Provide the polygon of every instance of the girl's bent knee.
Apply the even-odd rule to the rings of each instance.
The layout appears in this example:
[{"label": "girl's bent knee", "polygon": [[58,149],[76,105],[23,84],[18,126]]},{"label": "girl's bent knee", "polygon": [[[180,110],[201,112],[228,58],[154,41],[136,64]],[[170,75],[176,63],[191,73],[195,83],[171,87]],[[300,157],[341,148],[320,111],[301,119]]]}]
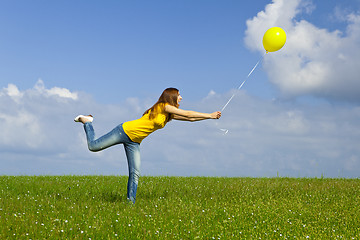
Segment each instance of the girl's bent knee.
[{"label": "girl's bent knee", "polygon": [[93,147],[94,146],[89,145],[88,148],[91,152],[97,152],[101,150],[101,149]]}]

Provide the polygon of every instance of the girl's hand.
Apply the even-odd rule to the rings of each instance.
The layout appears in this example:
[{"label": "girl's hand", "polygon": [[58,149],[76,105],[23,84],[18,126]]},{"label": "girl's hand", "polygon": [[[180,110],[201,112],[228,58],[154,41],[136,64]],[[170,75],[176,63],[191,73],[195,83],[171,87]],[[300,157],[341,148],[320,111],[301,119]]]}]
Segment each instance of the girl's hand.
[{"label": "girl's hand", "polygon": [[221,116],[221,112],[219,111],[215,111],[217,112],[214,112],[210,114],[212,120],[213,119],[219,119]]}]

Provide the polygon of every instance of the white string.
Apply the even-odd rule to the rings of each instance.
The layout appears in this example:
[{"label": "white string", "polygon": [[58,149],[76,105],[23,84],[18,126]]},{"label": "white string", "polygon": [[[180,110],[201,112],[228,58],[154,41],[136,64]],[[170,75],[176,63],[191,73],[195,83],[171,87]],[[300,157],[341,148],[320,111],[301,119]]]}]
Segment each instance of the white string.
[{"label": "white string", "polygon": [[[264,56],[265,56],[267,52],[266,52],[256,64],[250,72],[245,79],[237,89],[238,90],[240,90],[245,83],[249,77],[253,72],[262,60]],[[221,111],[222,113],[224,110],[231,101],[234,98],[238,91],[234,92],[234,93],[223,107]]]},{"label": "white string", "polygon": [[[223,107],[221,111],[222,113],[228,105],[235,96],[237,93],[242,87],[253,72],[262,60],[267,53],[266,51],[263,56],[260,59],[255,65],[249,73],[245,79],[240,85],[230,98],[227,102]],[[220,128],[220,130],[224,132],[224,136],[225,135],[230,131],[228,129]]]}]

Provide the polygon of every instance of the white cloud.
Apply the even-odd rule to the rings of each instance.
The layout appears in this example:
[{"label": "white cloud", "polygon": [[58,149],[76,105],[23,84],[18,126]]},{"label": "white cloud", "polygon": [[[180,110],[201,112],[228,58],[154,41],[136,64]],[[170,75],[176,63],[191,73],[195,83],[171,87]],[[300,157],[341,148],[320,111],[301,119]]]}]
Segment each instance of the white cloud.
[{"label": "white cloud", "polygon": [[[89,152],[86,145],[84,132],[81,125],[72,121],[77,114],[86,114],[90,113],[96,115],[95,122],[101,123],[96,129],[98,134],[104,134],[121,121],[137,118],[137,114],[132,111],[134,103],[122,106],[110,105],[103,105],[96,103],[92,97],[84,93],[73,92],[65,88],[59,87],[46,88],[43,81],[39,80],[33,88],[21,91],[14,84],[10,84],[0,91],[0,161],[2,166],[0,174],[71,174],[102,173],[107,171],[115,174],[113,167],[119,164],[119,154],[113,154],[114,150],[95,154]],[[105,161],[108,165],[102,167]]]},{"label": "white cloud", "polygon": [[68,98],[73,100],[77,100],[78,96],[78,93],[74,92],[75,93],[70,92],[68,89],[64,88],[54,87],[50,89],[46,89],[44,83],[41,79],[39,79],[36,84],[34,88],[35,89],[40,93],[45,93],[46,96],[58,96],[62,98]]},{"label": "white cloud", "polygon": [[[144,154],[148,155],[157,153],[157,159],[162,159],[162,163],[155,161],[146,161],[145,168],[154,170],[164,174],[248,176],[276,176],[278,171],[281,176],[311,176],[344,177],[356,177],[360,166],[360,160],[353,157],[359,154],[357,147],[359,140],[360,132],[353,129],[360,129],[356,121],[360,113],[360,109],[356,107],[347,109],[324,104],[318,106],[286,104],[275,101],[271,102],[254,98],[240,92],[234,99],[219,121],[211,121],[192,123],[171,122],[164,130],[151,136],[151,146],[144,145]],[[224,101],[228,96],[207,97],[198,110],[207,111],[214,110],[212,106]],[[191,103],[183,108],[190,109],[199,104]],[[224,135],[220,128],[229,129],[228,134]],[[354,166],[351,171],[349,165]]]},{"label": "white cloud", "polygon": [[40,95],[48,97],[58,97],[57,100],[66,99],[78,100],[78,93],[76,92],[72,92],[69,90],[65,88],[55,87],[48,89],[47,90],[45,86],[43,80],[39,79],[36,83],[33,89],[29,89],[25,92],[21,92],[16,85],[10,83],[8,86],[3,88],[0,92],[0,96],[4,96],[5,95],[9,96],[15,100],[16,99],[22,98],[25,94],[29,95],[31,94],[36,95]]},{"label": "white cloud", "polygon": [[[211,120],[192,123],[172,120],[165,128],[154,133],[142,142],[142,174],[147,175],[186,175],[225,176],[274,176],[278,173],[282,176],[307,177],[324,175],[328,177],[357,177],[360,170],[360,151],[358,144],[360,140],[360,107],[341,108],[327,104],[315,105],[298,105],[258,99],[240,91],[228,107],[219,121]],[[98,136],[103,135],[122,122],[138,118],[154,99],[129,99],[117,105],[99,104],[86,93],[79,93],[76,100],[70,98],[66,101],[58,100],[63,98],[57,94],[49,96],[46,88],[41,91],[32,88],[20,92],[21,98],[14,99],[3,90],[0,96],[0,161],[1,167],[0,174],[127,174],[127,162],[122,146],[117,146],[98,153],[93,153],[87,150],[85,135],[81,124],[72,121],[77,114],[91,114],[95,116],[94,127]],[[215,111],[214,107],[225,103],[231,93],[224,96],[212,92],[199,102],[190,102],[184,99],[181,108],[207,112]],[[224,135],[220,128],[225,128],[229,130],[228,134]]]},{"label": "white cloud", "polygon": [[[264,59],[263,65],[268,75],[271,82],[277,86],[285,97],[294,97],[306,95],[310,95],[332,99],[360,102],[360,82],[358,79],[360,72],[360,45],[358,44],[360,40],[360,16],[354,12],[342,17],[347,21],[346,32],[337,31],[330,31],[326,29],[320,28],[305,20],[297,21],[296,18],[298,14],[305,12],[310,13],[314,7],[308,1],[294,0],[273,0],[273,2],[265,7],[264,11],[258,13],[257,16],[247,21],[247,26],[245,42],[250,49],[256,50],[264,52],[261,40],[266,30],[271,27],[278,26],[283,28],[287,35],[287,41],[283,49],[277,52],[267,54]],[[340,15],[339,10],[336,15]]]},{"label": "white cloud", "polygon": [[66,99],[77,100],[77,93],[71,93],[68,89],[55,87],[50,89],[46,89],[42,80],[39,80],[32,89],[28,89],[24,91],[20,91],[16,85],[8,83],[8,87],[3,88],[0,94],[1,101],[0,112],[0,121],[1,125],[0,144],[1,148],[5,151],[27,151],[38,150],[39,148],[48,146],[53,141],[54,136],[47,134],[52,131],[48,129],[52,127],[50,122],[60,120],[62,116],[55,115],[57,111],[60,115],[65,110],[60,107],[66,107],[69,103],[65,103],[61,100]]},{"label": "white cloud", "polygon": [[12,97],[21,97],[22,95],[22,94],[19,90],[16,85],[12,84],[8,84],[8,87],[7,88],[3,88],[3,93],[1,94],[5,94],[4,93]]},{"label": "white cloud", "polygon": [[33,148],[39,147],[43,138],[39,124],[36,116],[24,110],[20,110],[13,114],[0,113],[0,121],[2,126],[1,128],[0,141],[2,146],[14,148],[28,148],[26,147]]}]

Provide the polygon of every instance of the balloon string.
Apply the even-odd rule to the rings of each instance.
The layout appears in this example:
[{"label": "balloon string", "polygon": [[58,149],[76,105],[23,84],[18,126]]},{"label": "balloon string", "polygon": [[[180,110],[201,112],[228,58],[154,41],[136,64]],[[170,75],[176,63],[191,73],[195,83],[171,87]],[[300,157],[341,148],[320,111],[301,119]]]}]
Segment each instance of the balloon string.
[{"label": "balloon string", "polygon": [[[265,53],[255,65],[251,71],[249,73],[245,79],[237,89],[238,90],[240,90],[250,76],[262,60],[267,53],[266,51]],[[233,94],[227,102],[223,107],[221,111],[222,112],[224,111],[227,106],[235,96],[237,93],[237,91],[233,93]]]},{"label": "balloon string", "polygon": [[[240,90],[250,76],[253,72],[263,59],[264,57],[268,52],[266,51],[264,54],[255,65],[251,71],[249,73],[245,79],[240,85],[237,89],[237,91],[234,93],[233,94],[227,102],[223,107],[221,111],[222,113],[224,110],[235,96],[238,90],[239,90]],[[219,128],[224,134],[225,136],[229,131],[230,130],[223,128]]]}]

